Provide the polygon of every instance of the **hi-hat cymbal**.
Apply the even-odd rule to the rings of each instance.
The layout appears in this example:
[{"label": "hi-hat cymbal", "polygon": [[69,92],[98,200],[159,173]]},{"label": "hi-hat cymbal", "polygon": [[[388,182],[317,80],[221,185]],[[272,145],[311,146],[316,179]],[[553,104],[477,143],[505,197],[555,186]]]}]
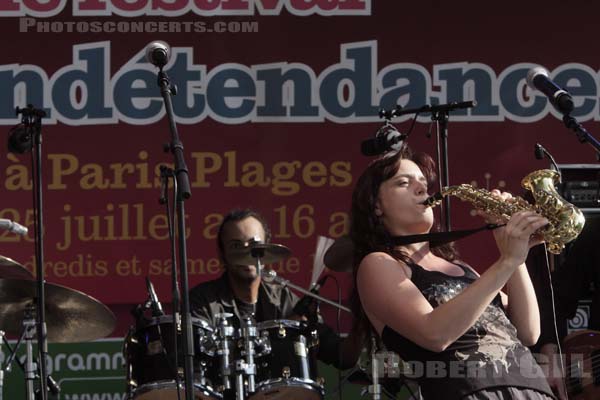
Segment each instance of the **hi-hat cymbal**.
[{"label": "hi-hat cymbal", "polygon": [[17,262],[7,257],[0,255],[0,279],[33,279],[32,273],[23,266]]},{"label": "hi-hat cymbal", "polygon": [[325,253],[324,258],[324,263],[326,267],[334,271],[341,272],[351,272],[353,268],[354,246],[352,240],[347,234],[337,239],[329,248]]},{"label": "hi-hat cymbal", "polygon": [[[90,341],[108,336],[114,330],[116,319],[113,313],[103,304],[94,298],[76,290],[55,284],[45,283],[47,338],[49,342],[62,343]],[[19,335],[22,329],[22,322],[26,309],[33,303],[33,299],[36,295],[37,281],[33,280],[16,280],[0,279],[0,327],[10,334]]]},{"label": "hi-hat cymbal", "polygon": [[257,258],[260,257],[262,264],[269,264],[277,262],[290,256],[292,251],[287,247],[279,244],[267,243],[255,243],[251,242],[235,248],[229,248],[227,251],[227,256],[228,262],[238,265],[256,265]]}]

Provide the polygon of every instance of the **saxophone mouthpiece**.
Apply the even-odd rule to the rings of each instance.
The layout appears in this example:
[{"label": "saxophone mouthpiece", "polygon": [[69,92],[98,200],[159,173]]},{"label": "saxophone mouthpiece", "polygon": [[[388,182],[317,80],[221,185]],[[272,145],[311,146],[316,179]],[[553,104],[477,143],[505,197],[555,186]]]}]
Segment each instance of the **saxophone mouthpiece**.
[{"label": "saxophone mouthpiece", "polygon": [[443,199],[443,195],[439,192],[429,197],[421,203],[419,204],[422,204],[428,207],[434,207],[440,204],[441,200]]}]

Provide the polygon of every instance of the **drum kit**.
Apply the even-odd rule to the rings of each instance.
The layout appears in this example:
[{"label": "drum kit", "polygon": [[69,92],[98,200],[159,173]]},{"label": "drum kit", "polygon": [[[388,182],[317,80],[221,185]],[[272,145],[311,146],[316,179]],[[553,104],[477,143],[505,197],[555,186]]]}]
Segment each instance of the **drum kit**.
[{"label": "drum kit", "polygon": [[[7,257],[0,256],[0,323],[0,344],[4,344],[11,354],[0,369],[0,388],[2,388],[4,373],[11,370],[14,361],[24,372],[28,399],[35,398],[35,382],[39,379],[37,366],[33,356],[33,342],[36,337],[36,281],[30,271],[17,262]],[[112,333],[116,324],[116,317],[106,306],[95,299],[79,291],[55,284],[45,283],[46,299],[46,322],[48,343],[65,343],[90,341],[108,336]],[[26,348],[26,360],[24,364],[16,357],[18,348],[24,341]],[[5,333],[18,337],[15,348],[5,341],[1,341]],[[52,392],[58,393],[60,387],[48,376],[48,386]],[[0,400],[3,392],[0,391]]]},{"label": "drum kit", "polygon": [[[315,330],[306,322],[293,320],[271,320],[257,323],[250,317],[244,318],[241,327],[237,329],[230,324],[231,314],[220,314],[218,318],[218,324],[215,328],[201,318],[192,318],[195,359],[194,368],[194,398],[201,400],[224,399],[230,398],[255,400],[276,399],[303,400],[318,400],[324,397],[324,381],[316,375],[316,352],[318,341]],[[141,400],[176,400],[182,398],[182,366],[175,359],[182,360],[181,349],[181,332],[173,337],[173,317],[169,314],[152,319],[132,330],[125,340],[124,353],[126,358],[127,386],[128,399]],[[180,353],[176,358],[175,346]]]},{"label": "drum kit", "polygon": [[[216,316],[215,327],[202,318],[192,318],[194,358],[194,399],[203,400],[245,400],[322,400],[325,395],[324,379],[318,376],[316,358],[319,342],[316,326],[311,321],[284,319],[256,322],[252,316],[242,317],[239,328],[234,327],[231,320],[232,314],[224,313]],[[170,315],[158,315],[147,318],[139,318],[139,305],[135,326],[131,327],[124,344],[127,378],[127,399],[132,400],[180,400],[184,398],[183,378],[182,325],[178,317]],[[227,255],[234,263],[244,265],[257,265],[263,280],[292,288],[307,296],[349,312],[349,309],[281,278],[274,271],[265,269],[261,265],[277,262],[291,253],[287,247],[281,245],[257,242],[251,242]],[[381,354],[374,346],[368,362],[360,362],[348,375],[346,380],[366,385],[363,395],[369,394],[372,399],[379,400],[390,385],[386,380],[379,383],[390,367],[381,368]],[[330,263],[334,271],[345,272],[351,271],[351,241],[346,236],[336,242],[325,255],[325,260]],[[150,309],[150,304],[146,303],[145,308]]]},{"label": "drum kit", "polygon": [[[289,400],[322,400],[325,392],[323,379],[317,376],[316,357],[318,338],[316,327],[307,321],[286,319],[270,320],[258,322],[251,316],[242,317],[239,329],[232,324],[232,314],[224,313],[216,316],[216,327],[201,318],[192,318],[194,358],[194,398],[201,400],[221,399],[252,400],[282,399]],[[181,321],[171,315],[162,315],[149,318],[137,318],[136,326],[131,328],[123,346],[126,363],[128,398],[138,400],[178,400],[183,398],[182,343]],[[272,263],[288,256],[290,252],[287,247],[275,244],[256,243],[236,250],[229,256],[238,264],[257,264],[265,279],[296,288],[293,284],[262,268],[263,263]],[[349,311],[336,303],[298,287],[300,291]]]},{"label": "drum kit", "polygon": [[[239,329],[233,326],[230,313],[217,315],[215,326],[201,318],[192,318],[194,361],[194,399],[203,400],[226,399],[247,400],[322,400],[325,395],[324,379],[317,375],[316,356],[319,342],[316,327],[312,321],[285,319],[255,321],[252,315],[242,318]],[[148,303],[137,307],[136,324],[130,328],[124,342],[127,398],[131,400],[180,400],[184,398],[183,371],[183,338],[180,315],[156,315],[153,308],[151,317],[143,316],[144,311],[152,306]],[[35,399],[35,382],[39,379],[38,366],[34,360],[33,343],[36,338],[36,281],[29,270],[10,258],[0,256],[0,326],[0,345],[4,344],[9,351],[9,356],[0,369],[0,400],[2,400],[3,378],[15,362],[23,370],[28,398]],[[116,317],[103,303],[81,292],[61,285],[45,283],[46,303],[47,338],[50,343],[62,343],[90,341],[111,335],[116,323]],[[257,264],[264,280],[294,289],[306,295],[349,312],[348,308],[294,284],[261,266],[266,263],[274,263],[290,255],[288,247],[275,244],[255,243],[238,250],[232,255],[236,263]],[[347,253],[347,243],[341,241],[325,256],[336,271],[349,271],[348,264],[341,253]],[[18,348],[23,342],[26,348],[25,363],[16,357]],[[3,339],[5,333],[18,338],[14,348]],[[56,394],[61,388],[48,376],[48,388]]]}]

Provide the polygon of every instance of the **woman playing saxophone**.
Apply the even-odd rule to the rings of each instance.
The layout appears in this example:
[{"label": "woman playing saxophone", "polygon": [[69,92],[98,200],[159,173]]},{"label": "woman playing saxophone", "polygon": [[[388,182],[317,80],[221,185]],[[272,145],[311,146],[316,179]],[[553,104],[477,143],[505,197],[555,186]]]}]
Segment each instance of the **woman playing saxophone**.
[{"label": "woman playing saxophone", "polygon": [[[431,249],[428,242],[399,246],[392,245],[391,237],[429,233],[434,223],[432,209],[422,204],[428,196],[428,185],[435,181],[433,160],[425,154],[412,154],[407,148],[393,155],[379,159],[370,164],[359,179],[353,192],[350,234],[355,246],[355,280],[354,307],[358,322],[355,328],[363,333],[374,332],[388,349],[395,351],[412,367],[408,374],[419,382],[424,399],[516,399],[545,400],[554,398],[541,370],[526,347],[536,342],[540,329],[538,305],[524,262],[530,248],[543,240],[535,232],[548,224],[548,220],[534,211],[520,211],[511,216],[505,226],[495,230],[494,235],[500,256],[481,276],[459,259],[453,247],[447,244]],[[493,191],[493,196],[509,202],[510,194]],[[495,222],[491,215],[482,215],[490,222]],[[506,294],[500,290],[506,286]]]}]

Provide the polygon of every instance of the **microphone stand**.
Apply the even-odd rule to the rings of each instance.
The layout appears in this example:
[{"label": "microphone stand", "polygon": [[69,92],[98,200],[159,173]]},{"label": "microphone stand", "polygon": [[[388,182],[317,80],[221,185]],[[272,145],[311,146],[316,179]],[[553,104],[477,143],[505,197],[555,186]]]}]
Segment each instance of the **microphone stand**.
[{"label": "microphone stand", "polygon": [[175,368],[174,377],[176,385],[178,399],[180,400],[180,388],[181,384],[178,369],[179,364],[178,359],[178,333],[181,329],[180,314],[180,296],[177,273],[176,242],[173,225],[173,220],[168,195],[169,179],[173,178],[173,188],[175,203],[178,195],[178,189],[174,171],[165,165],[161,165],[160,169],[161,191],[159,200],[159,204],[164,204],[166,209],[170,244],[172,272],[171,276],[172,294],[173,339],[174,364]]},{"label": "microphone stand", "polygon": [[[448,144],[448,133],[449,111],[447,108],[446,110],[432,111],[431,120],[437,122],[438,144],[438,150],[441,146],[441,153],[438,154],[438,158],[439,162],[437,167],[441,169],[440,179],[441,177],[440,185],[440,189],[449,186]],[[446,196],[443,198],[444,222],[445,231],[448,232],[451,230],[451,221],[450,196]]]},{"label": "microphone stand", "polygon": [[[384,112],[383,115],[387,118],[395,117],[407,114],[419,114],[428,112],[432,114],[431,120],[437,122],[438,142],[438,163],[440,182],[439,180],[440,190],[444,187],[450,186],[449,179],[448,132],[449,112],[458,109],[471,108],[477,105],[476,101],[465,101],[463,102],[452,102],[447,104],[435,105],[425,105],[418,108],[408,109],[404,109],[400,106],[396,106],[394,110]],[[445,231],[451,231],[450,196],[443,197],[443,216]]]},{"label": "microphone stand", "polygon": [[284,287],[289,287],[296,290],[300,292],[304,295],[309,296],[322,302],[330,305],[347,312],[351,313],[350,309],[340,304],[323,297],[317,294],[312,292],[292,283],[288,280],[278,276],[276,272],[272,270],[265,270],[264,268],[260,268],[261,278],[267,282],[274,282]]},{"label": "microphone stand", "polygon": [[157,81],[160,88],[169,122],[171,137],[171,142],[165,146],[165,151],[169,151],[173,154],[175,178],[178,189],[175,207],[176,207],[179,257],[182,295],[181,304],[183,339],[184,369],[185,394],[186,400],[194,400],[193,381],[194,368],[193,363],[194,351],[189,298],[189,289],[187,267],[186,237],[184,201],[191,197],[188,169],[184,159],[182,142],[180,141],[174,117],[171,95],[176,95],[176,88],[170,84],[169,78],[163,70],[163,66],[160,66]]},{"label": "microphone stand", "polygon": [[576,134],[578,138],[580,143],[589,143],[595,150],[597,154],[597,158],[600,162],[600,142],[591,135],[575,118],[568,114],[563,116],[563,122],[567,128],[573,130]]},{"label": "microphone stand", "polygon": [[[42,173],[41,169],[42,157],[42,137],[41,132],[42,126],[41,119],[46,116],[45,111],[36,109],[30,104],[25,108],[16,107],[16,115],[22,114],[22,123],[25,130],[13,132],[9,141],[15,144],[30,144],[29,148],[17,146],[12,148],[9,143],[9,150],[18,152],[33,151],[32,164],[34,179],[34,212],[36,271],[37,288],[36,309],[37,324],[36,331],[38,342],[40,382],[40,400],[46,400],[48,393],[48,376],[46,363],[48,351],[47,342],[47,332],[45,308],[45,288],[43,244],[43,218]],[[27,397],[31,397],[30,392]]]}]

